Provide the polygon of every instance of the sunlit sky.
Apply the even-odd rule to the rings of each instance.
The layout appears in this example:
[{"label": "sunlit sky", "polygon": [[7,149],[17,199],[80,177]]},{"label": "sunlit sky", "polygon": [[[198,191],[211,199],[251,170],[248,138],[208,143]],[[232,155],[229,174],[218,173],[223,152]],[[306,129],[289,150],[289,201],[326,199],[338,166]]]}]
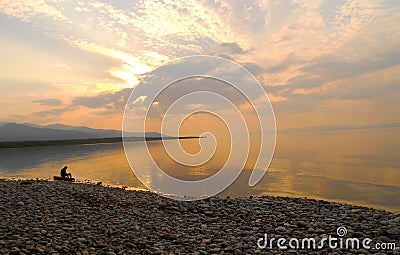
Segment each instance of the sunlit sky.
[{"label": "sunlit sky", "polygon": [[0,4],[0,65],[0,122],[27,122],[41,124],[61,123],[94,127],[120,129],[124,106],[131,89],[138,84],[145,74],[159,66],[176,58],[196,54],[206,54],[225,57],[241,64],[247,68],[256,76],[267,91],[275,111],[278,129],[331,125],[340,126],[350,126],[392,123],[400,123],[400,4],[399,0],[385,1],[278,0],[246,1],[233,0],[213,1],[89,1],[49,0],[34,1],[2,0]]}]

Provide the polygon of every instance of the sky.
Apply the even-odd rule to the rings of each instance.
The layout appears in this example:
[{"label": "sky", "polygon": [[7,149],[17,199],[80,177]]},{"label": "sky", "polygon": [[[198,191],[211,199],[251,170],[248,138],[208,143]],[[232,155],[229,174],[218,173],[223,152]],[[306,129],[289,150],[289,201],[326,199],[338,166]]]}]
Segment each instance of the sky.
[{"label": "sky", "polygon": [[124,107],[132,89],[152,70],[177,58],[193,55],[208,55],[224,57],[243,65],[258,79],[267,93],[274,109],[278,130],[327,126],[386,126],[390,123],[400,123],[400,2],[396,0],[387,1],[343,0],[278,0],[242,1],[238,0],[180,1],[96,1],[42,0],[38,1],[0,0],[0,66],[0,122],[9,122],[45,124],[59,123],[104,128],[121,129]]}]

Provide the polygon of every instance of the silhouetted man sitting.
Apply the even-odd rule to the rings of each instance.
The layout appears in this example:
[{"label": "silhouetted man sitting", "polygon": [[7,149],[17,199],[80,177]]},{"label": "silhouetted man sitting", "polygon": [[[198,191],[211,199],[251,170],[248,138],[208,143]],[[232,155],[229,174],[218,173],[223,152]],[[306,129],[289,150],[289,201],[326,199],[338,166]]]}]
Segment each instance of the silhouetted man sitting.
[{"label": "silhouetted man sitting", "polygon": [[71,173],[67,173],[66,171],[68,167],[66,166],[64,166],[61,170],[61,177],[64,178],[72,178],[72,174]]}]

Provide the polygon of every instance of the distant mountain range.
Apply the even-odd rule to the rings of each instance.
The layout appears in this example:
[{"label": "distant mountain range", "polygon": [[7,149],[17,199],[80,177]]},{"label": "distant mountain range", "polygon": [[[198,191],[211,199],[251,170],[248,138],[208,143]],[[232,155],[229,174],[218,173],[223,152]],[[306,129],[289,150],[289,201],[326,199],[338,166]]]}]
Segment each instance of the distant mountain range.
[{"label": "distant mountain range", "polygon": [[[112,130],[96,129],[83,126],[72,126],[60,124],[55,124],[42,126],[34,124],[26,123],[21,124],[13,123],[0,122],[0,142],[9,141],[28,141],[51,140],[85,139],[94,138],[100,138],[121,137],[123,133],[119,130]],[[161,134],[156,132],[149,132],[144,136],[149,137],[161,137]],[[141,137],[143,133],[133,132],[125,134],[131,137]]]}]

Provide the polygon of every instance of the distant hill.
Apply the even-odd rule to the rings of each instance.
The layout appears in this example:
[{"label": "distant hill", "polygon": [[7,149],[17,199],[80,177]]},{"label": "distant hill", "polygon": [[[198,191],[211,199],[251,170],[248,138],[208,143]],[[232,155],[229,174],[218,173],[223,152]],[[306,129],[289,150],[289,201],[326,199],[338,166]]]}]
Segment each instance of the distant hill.
[{"label": "distant hill", "polygon": [[50,124],[52,125],[47,125],[43,127],[48,128],[60,130],[72,130],[81,132],[86,133],[94,134],[99,136],[102,137],[117,137],[121,136],[121,131],[117,130],[110,130],[96,129],[83,126],[72,126],[61,124]]},{"label": "distant hill", "polygon": [[[85,139],[94,138],[101,138],[120,137],[122,136],[122,132],[118,130],[111,130],[95,129],[83,126],[72,126],[60,124],[55,124],[44,126],[26,123],[22,124],[12,123],[4,123],[0,122],[0,141],[28,141],[51,140]],[[151,132],[146,133],[146,137],[160,137],[161,133]],[[143,134],[131,132],[126,135],[131,136],[135,136],[139,137]]]}]

